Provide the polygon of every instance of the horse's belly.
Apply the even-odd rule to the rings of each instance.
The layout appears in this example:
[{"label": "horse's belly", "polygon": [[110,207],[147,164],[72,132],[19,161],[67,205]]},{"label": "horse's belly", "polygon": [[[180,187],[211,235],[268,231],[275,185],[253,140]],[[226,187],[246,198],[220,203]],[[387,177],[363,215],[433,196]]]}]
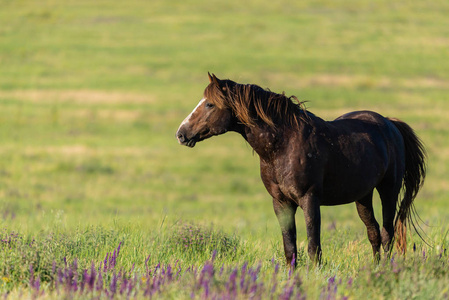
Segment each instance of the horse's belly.
[{"label": "horse's belly", "polygon": [[344,195],[339,195],[331,194],[327,195],[325,194],[322,199],[320,205],[323,206],[330,206],[341,205],[351,203],[359,200],[369,193],[368,192],[364,194],[356,194],[352,195],[348,194]]},{"label": "horse's belly", "polygon": [[323,195],[321,205],[326,206],[338,205],[345,204],[357,201],[361,199],[367,195],[372,192],[375,187],[380,180],[381,174],[374,174],[370,176],[357,176],[353,177],[343,176],[337,179],[331,180],[324,183],[323,190]]}]

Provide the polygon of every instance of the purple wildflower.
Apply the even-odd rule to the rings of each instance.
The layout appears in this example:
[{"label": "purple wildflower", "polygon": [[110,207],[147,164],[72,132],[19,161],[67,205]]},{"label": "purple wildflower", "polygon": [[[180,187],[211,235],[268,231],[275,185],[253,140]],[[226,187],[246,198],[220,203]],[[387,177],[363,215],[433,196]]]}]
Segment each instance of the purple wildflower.
[{"label": "purple wildflower", "polygon": [[123,295],[125,292],[128,285],[128,280],[124,273],[121,277],[122,277],[122,279],[120,289],[120,295]]},{"label": "purple wildflower", "polygon": [[88,283],[89,289],[91,292],[94,288],[95,281],[96,275],[96,271],[94,263],[92,261],[90,276],[89,274],[87,285]]},{"label": "purple wildflower", "polygon": [[248,263],[246,262],[245,261],[242,267],[240,283],[240,289],[244,290],[245,279]]},{"label": "purple wildflower", "polygon": [[117,287],[117,279],[118,279],[116,274],[114,270],[114,272],[111,280],[110,286],[110,290],[112,297],[115,295]]},{"label": "purple wildflower", "polygon": [[30,273],[30,277],[29,284],[31,287],[34,287],[34,280],[35,282],[34,273],[34,269],[32,265],[30,265],[29,269]]},{"label": "purple wildflower", "polygon": [[290,298],[292,297],[294,290],[294,283],[291,283],[290,287],[288,284],[287,284],[284,289],[282,294],[280,295],[279,299],[284,300],[292,299]]},{"label": "purple wildflower", "polygon": [[106,272],[107,270],[107,266],[108,262],[109,252],[108,252],[104,260],[104,270],[102,271]]},{"label": "purple wildflower", "polygon": [[88,275],[89,277],[87,269],[84,269],[82,277],[80,284],[80,288],[81,292],[83,292],[85,288],[85,286],[88,281]]},{"label": "purple wildflower", "polygon": [[328,284],[325,290],[324,288],[322,292],[320,298],[323,299],[335,299],[337,294],[338,284],[341,283],[341,279],[339,283],[336,282],[336,276],[333,276],[328,279]]},{"label": "purple wildflower", "polygon": [[271,289],[271,294],[274,294],[276,292],[277,286],[277,282],[274,282],[274,283]]},{"label": "purple wildflower", "polygon": [[37,291],[39,291],[40,287],[40,277],[38,276],[34,282],[33,288]]},{"label": "purple wildflower", "polygon": [[396,274],[398,274],[400,271],[400,269],[397,262],[395,260],[391,260],[392,272]]},{"label": "purple wildflower", "polygon": [[351,277],[350,277],[347,284],[349,286],[347,287],[352,287],[353,282],[353,278]]},{"label": "purple wildflower", "polygon": [[102,274],[100,271],[98,274],[98,279],[96,285],[96,290],[99,291],[103,289],[103,281]]},{"label": "purple wildflower", "polygon": [[116,250],[115,248],[111,257],[110,256],[109,265],[110,267],[114,268],[116,264]]},{"label": "purple wildflower", "polygon": [[63,273],[61,269],[59,269],[58,272],[58,276],[57,283],[62,284],[63,282]]},{"label": "purple wildflower", "polygon": [[231,295],[235,295],[237,292],[236,287],[237,289],[236,282],[238,271],[237,266],[231,273],[228,281],[226,285],[227,289],[230,293]]},{"label": "purple wildflower", "polygon": [[172,281],[173,277],[172,269],[170,264],[168,264],[167,269],[166,275],[168,280],[171,281]]},{"label": "purple wildflower", "polygon": [[150,283],[151,279],[150,281],[150,277],[148,277],[146,281],[146,286],[144,292],[144,296],[147,297],[152,295],[152,293]]},{"label": "purple wildflower", "polygon": [[291,278],[293,272],[296,264],[296,258],[294,253],[292,259],[289,270],[289,278]]}]

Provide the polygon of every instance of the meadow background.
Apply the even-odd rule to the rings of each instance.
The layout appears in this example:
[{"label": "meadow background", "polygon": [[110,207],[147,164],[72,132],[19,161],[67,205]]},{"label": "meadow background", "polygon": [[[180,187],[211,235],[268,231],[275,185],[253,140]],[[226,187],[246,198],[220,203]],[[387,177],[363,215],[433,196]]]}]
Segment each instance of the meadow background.
[{"label": "meadow background", "polygon": [[[123,298],[127,297],[186,298],[236,298],[357,299],[362,298],[431,299],[449,297],[449,265],[447,233],[449,229],[449,112],[449,2],[445,1],[264,1],[260,0],[238,1],[58,1],[0,0],[0,294],[12,298]],[[309,110],[329,121],[348,111],[367,109],[404,120],[416,130],[428,149],[428,177],[415,203],[431,248],[412,233],[406,258],[395,257],[374,264],[365,229],[356,212],[355,205],[322,208],[323,265],[315,268],[304,253],[307,244],[302,211],[297,214],[299,254],[297,271],[292,274],[284,263],[280,231],[269,197],[260,180],[258,158],[240,136],[232,133],[203,142],[192,149],[179,146],[174,136],[179,124],[196,105],[208,83],[207,72],[243,83],[252,83],[308,101]],[[379,223],[381,219],[379,200],[376,195],[375,206]]]}]

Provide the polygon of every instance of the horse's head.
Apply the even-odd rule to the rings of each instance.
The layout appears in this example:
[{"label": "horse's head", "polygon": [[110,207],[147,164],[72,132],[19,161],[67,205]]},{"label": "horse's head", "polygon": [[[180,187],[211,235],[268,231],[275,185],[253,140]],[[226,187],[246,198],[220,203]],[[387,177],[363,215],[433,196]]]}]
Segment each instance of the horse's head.
[{"label": "horse's head", "polygon": [[[219,135],[225,133],[230,130],[235,118],[234,118],[230,108],[223,105],[217,105],[217,100],[208,99],[206,91],[203,97],[194,109],[184,120],[179,127],[176,136],[180,144],[192,147],[198,142],[211,137],[215,135]],[[224,94],[225,90],[224,81],[220,80],[213,75],[209,75],[210,84],[206,90],[211,89],[217,90]]]}]

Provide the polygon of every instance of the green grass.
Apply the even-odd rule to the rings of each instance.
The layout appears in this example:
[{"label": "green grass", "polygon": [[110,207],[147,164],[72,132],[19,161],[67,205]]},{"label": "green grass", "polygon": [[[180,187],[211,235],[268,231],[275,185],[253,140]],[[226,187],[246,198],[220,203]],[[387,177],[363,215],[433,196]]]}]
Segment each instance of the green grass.
[{"label": "green grass", "polygon": [[[0,0],[0,199],[0,224],[2,239],[13,232],[23,238],[11,248],[2,243],[0,265],[0,292],[28,296],[29,265],[41,266],[40,274],[46,274],[53,262],[62,267],[64,256],[70,262],[77,259],[81,268],[100,261],[123,241],[119,265],[128,271],[134,263],[138,270],[144,270],[145,259],[150,255],[149,265],[180,263],[183,267],[204,265],[216,243],[186,252],[174,241],[180,233],[179,224],[194,224],[219,241],[230,239],[237,250],[219,254],[215,263],[232,267],[248,262],[253,266],[262,265],[261,281],[269,282],[274,262],[283,262],[283,251],[279,227],[271,206],[271,201],[260,180],[258,158],[238,134],[228,134],[200,143],[193,150],[178,146],[174,136],[177,126],[198,102],[208,81],[207,72],[245,83],[253,83],[306,100],[310,110],[328,120],[352,110],[367,109],[402,119],[415,128],[427,147],[429,157],[426,184],[416,200],[417,211],[428,226],[424,227],[433,248],[427,247],[415,234],[409,240],[409,256],[399,263],[403,271],[396,276],[391,267],[373,265],[364,226],[357,216],[355,205],[322,208],[323,267],[313,268],[303,252],[307,244],[302,213],[297,213],[300,275],[303,281],[302,290],[312,299],[318,297],[332,275],[345,281],[353,277],[354,285],[339,292],[337,298],[345,296],[356,299],[364,295],[380,298],[405,298],[447,298],[449,279],[437,258],[441,252],[447,264],[449,144],[448,136],[449,46],[447,19],[449,4],[443,1],[424,2],[416,1],[305,1],[295,4],[284,1],[263,2],[256,0],[243,3],[235,1],[129,1],[123,4],[104,1],[18,1]],[[168,289],[167,294],[174,298],[190,296]],[[381,221],[380,204],[376,197],[376,214]],[[429,254],[429,260],[419,260],[423,250]],[[43,286],[51,295],[52,285]]]}]

